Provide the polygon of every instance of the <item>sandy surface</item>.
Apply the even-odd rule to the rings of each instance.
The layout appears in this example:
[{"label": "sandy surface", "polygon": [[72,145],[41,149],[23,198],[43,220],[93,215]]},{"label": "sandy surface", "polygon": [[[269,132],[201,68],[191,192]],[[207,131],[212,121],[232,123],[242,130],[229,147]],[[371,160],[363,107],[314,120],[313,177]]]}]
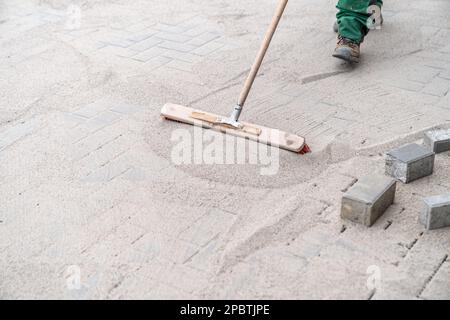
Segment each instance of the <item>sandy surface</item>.
[{"label": "sandy surface", "polygon": [[[450,229],[428,232],[417,222],[424,197],[450,191],[450,153],[437,155],[435,175],[407,185],[399,184],[396,202],[371,229],[341,220],[339,216],[341,195],[361,177],[375,172],[383,174],[385,153],[394,147],[421,140],[426,129],[450,127],[450,2],[443,0],[399,0],[386,2],[383,29],[370,33],[362,47],[362,63],[353,68],[332,58],[336,35],[332,32],[335,10],[333,0],[303,0],[290,2],[241,119],[305,136],[314,153],[304,156],[273,149],[268,163],[251,163],[251,150],[244,164],[209,164],[205,160],[195,163],[195,145],[191,163],[178,164],[174,159],[175,133],[196,139],[193,127],[160,120],[159,112],[163,103],[172,102],[226,115],[233,107],[276,3],[264,0],[237,1],[199,0],[142,1],[23,1],[2,1],[0,13],[0,298],[63,298],[68,299],[157,298],[378,299],[388,298],[429,299],[450,298]],[[222,141],[223,135],[207,133],[206,140]]]}]

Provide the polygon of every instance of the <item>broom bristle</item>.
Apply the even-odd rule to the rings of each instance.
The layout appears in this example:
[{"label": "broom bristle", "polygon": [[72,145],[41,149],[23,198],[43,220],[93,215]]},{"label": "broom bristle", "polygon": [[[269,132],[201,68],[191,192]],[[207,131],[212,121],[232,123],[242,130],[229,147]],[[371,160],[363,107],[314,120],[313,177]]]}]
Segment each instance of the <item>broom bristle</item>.
[{"label": "broom bristle", "polygon": [[311,148],[306,144],[305,144],[303,148],[299,153],[303,155],[303,154],[307,154],[312,152]]}]

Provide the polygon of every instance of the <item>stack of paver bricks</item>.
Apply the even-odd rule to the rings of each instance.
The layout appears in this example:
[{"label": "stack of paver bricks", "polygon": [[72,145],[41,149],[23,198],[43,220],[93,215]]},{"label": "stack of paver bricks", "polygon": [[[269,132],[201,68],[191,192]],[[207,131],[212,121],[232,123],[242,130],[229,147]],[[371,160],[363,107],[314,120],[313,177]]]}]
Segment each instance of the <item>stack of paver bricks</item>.
[{"label": "stack of paver bricks", "polygon": [[[407,184],[433,174],[436,154],[450,151],[450,129],[445,130],[434,130],[425,133],[423,145],[409,144],[388,152],[386,159],[386,176],[370,175],[361,179],[343,195],[341,214],[342,218],[350,220],[371,227],[394,202],[396,190],[397,181]],[[429,230],[450,227],[450,190],[448,194],[434,196],[424,199],[424,208],[419,217],[419,221]]]}]

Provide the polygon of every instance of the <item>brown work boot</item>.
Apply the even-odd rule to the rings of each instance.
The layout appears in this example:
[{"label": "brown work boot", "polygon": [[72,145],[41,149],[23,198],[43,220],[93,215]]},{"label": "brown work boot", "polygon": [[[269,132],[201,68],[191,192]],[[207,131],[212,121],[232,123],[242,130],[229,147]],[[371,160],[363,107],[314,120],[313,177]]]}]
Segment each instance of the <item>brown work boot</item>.
[{"label": "brown work boot", "polygon": [[335,50],[332,56],[346,61],[352,63],[359,63],[360,53],[360,45],[357,43],[349,39],[343,37],[339,35],[338,38],[338,42]]}]

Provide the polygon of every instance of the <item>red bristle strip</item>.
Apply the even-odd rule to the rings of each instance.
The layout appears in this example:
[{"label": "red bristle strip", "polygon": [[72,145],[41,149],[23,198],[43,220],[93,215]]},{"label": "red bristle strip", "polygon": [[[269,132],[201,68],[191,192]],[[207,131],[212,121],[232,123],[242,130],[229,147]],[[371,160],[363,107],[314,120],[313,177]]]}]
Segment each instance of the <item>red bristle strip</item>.
[{"label": "red bristle strip", "polygon": [[299,153],[303,155],[303,154],[307,154],[312,152],[311,148],[306,144],[305,144],[303,148]]}]

